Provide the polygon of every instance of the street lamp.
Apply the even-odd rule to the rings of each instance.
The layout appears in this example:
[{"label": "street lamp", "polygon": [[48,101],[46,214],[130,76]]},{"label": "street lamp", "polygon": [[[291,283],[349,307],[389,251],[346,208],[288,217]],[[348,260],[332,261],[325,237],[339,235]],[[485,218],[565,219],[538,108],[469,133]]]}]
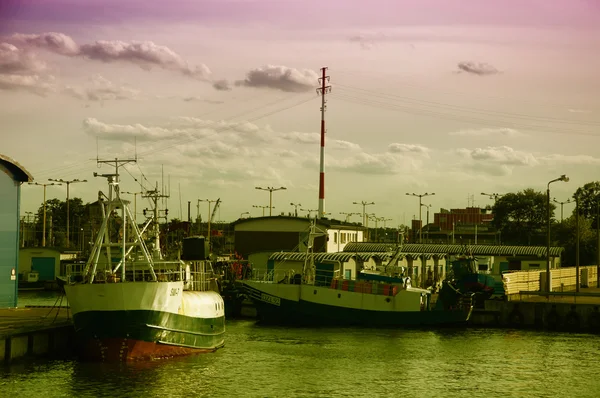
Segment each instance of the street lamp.
[{"label": "street lamp", "polygon": [[301,206],[301,204],[297,203],[291,203],[289,204],[295,207],[295,217],[298,217],[298,211],[297,211],[299,206]]},{"label": "street lamp", "polygon": [[489,198],[494,200],[495,203],[497,201],[499,197],[503,196],[503,194],[495,193],[483,193],[482,191],[481,195],[486,196],[490,197]]},{"label": "street lamp", "polygon": [[405,194],[409,196],[414,196],[419,198],[419,243],[422,243],[422,213],[421,209],[422,205],[422,199],[423,197],[435,195],[435,193],[427,193],[427,192],[423,194],[407,193]]},{"label": "street lamp", "polygon": [[299,210],[308,212],[308,217],[310,218],[312,212],[318,213],[317,212],[319,211],[315,209],[301,209]]},{"label": "street lamp", "polygon": [[350,212],[339,212],[339,214],[345,215],[345,222],[349,222],[350,217],[353,215],[360,215],[360,213]]},{"label": "street lamp", "polygon": [[[368,230],[367,226],[366,215],[365,210],[366,206],[375,204],[374,202],[370,202],[363,201],[359,202],[353,202],[353,204],[360,205],[362,205],[362,211],[363,223],[363,227],[367,228],[366,233],[366,235],[368,235]],[[367,236],[363,236],[363,240],[364,242],[367,238]]]},{"label": "street lamp", "polygon": [[568,182],[569,178],[564,174],[557,178],[552,180],[547,183],[547,240],[546,263],[546,291],[549,293],[551,289],[550,260],[550,231],[551,221],[550,198],[550,184],[559,181]]},{"label": "street lamp", "polygon": [[27,184],[32,185],[36,185],[43,186],[43,232],[42,243],[42,247],[46,247],[46,186],[58,185],[62,185],[63,184],[52,183],[48,184],[44,184],[35,182],[30,182]]},{"label": "street lamp", "polygon": [[556,203],[560,204],[561,212],[561,224],[563,221],[563,205],[566,204],[571,203],[572,201],[571,199],[567,199],[567,200],[563,202],[559,201],[555,198],[553,198],[553,201]]},{"label": "street lamp", "polygon": [[87,180],[82,180],[76,179],[72,180],[54,179],[48,179],[48,181],[53,181],[59,183],[58,185],[66,184],[67,188],[67,218],[66,239],[66,243],[67,249],[69,246],[69,240],[70,224],[69,226],[70,220],[69,222],[70,218],[69,195],[69,188],[70,184],[75,183],[81,182],[82,183],[87,182]]},{"label": "street lamp", "polygon": [[264,218],[265,214],[265,209],[270,207],[268,206],[252,205],[253,208],[261,208],[262,210],[262,215]]},{"label": "street lamp", "polygon": [[242,212],[240,215],[240,219],[243,219],[243,216],[246,215],[250,216],[250,212]]},{"label": "street lamp", "polygon": [[282,187],[277,188],[271,187],[262,188],[264,187],[255,187],[255,189],[269,191],[269,216],[272,216],[272,195],[273,191],[284,190],[288,189],[287,188],[282,186]]}]

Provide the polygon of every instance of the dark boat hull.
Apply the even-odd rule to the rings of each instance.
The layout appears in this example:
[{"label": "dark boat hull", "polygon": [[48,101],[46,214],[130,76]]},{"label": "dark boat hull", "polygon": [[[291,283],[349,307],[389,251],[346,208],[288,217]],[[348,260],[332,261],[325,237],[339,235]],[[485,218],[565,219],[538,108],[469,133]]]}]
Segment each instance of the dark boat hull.
[{"label": "dark boat hull", "polygon": [[140,310],[138,311],[97,311],[83,312],[75,315],[74,320],[79,356],[84,360],[107,362],[119,362],[147,360],[209,352],[213,352],[224,345],[224,338],[225,326],[224,317],[218,318],[197,318],[165,312]]},{"label": "dark boat hull", "polygon": [[249,295],[256,307],[258,317],[260,322],[270,324],[306,326],[350,326],[383,327],[405,326],[409,327],[428,326],[447,326],[466,325],[471,313],[471,306],[453,310],[394,311],[386,311],[359,309],[336,305],[329,305],[303,300],[291,300],[280,297],[278,300],[264,299],[265,295],[259,290],[246,286]]}]

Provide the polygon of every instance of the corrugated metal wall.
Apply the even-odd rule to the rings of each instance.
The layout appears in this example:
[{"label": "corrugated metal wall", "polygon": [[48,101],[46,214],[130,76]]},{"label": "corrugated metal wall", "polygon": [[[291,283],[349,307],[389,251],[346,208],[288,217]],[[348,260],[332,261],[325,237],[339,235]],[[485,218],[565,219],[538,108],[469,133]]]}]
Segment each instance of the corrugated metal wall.
[{"label": "corrugated metal wall", "polygon": [[[19,240],[19,203],[20,185],[16,183],[11,175],[0,165],[0,308],[16,307],[17,301],[17,285]],[[14,270],[14,281],[13,278],[13,268]]]}]

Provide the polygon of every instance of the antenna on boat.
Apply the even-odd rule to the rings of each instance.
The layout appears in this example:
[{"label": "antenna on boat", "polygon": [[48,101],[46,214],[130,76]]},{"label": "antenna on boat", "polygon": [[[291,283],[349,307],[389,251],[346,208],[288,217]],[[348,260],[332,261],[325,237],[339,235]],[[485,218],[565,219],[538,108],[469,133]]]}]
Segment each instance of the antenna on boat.
[{"label": "antenna on boat", "polygon": [[327,67],[321,68],[322,76],[318,79],[321,86],[316,89],[317,94],[321,94],[321,131],[320,164],[319,194],[319,203],[317,217],[320,219],[324,214],[324,157],[325,135],[325,116],[326,104],[325,95],[331,91],[331,86],[325,84],[329,81],[330,77],[326,75]]}]

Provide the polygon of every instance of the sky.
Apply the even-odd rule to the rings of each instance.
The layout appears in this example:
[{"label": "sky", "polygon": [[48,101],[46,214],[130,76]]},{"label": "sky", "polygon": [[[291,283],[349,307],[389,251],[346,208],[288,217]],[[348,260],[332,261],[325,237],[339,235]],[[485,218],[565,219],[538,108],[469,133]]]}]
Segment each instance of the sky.
[{"label": "sky", "polygon": [[[599,179],[600,159],[600,51],[600,3],[595,0],[509,0],[503,1],[453,0],[169,0],[4,0],[0,2],[0,153],[19,162],[41,184],[51,179],[88,180],[70,185],[70,196],[95,202],[99,190],[107,191],[106,180],[93,175],[115,171],[96,159],[138,159],[120,169],[120,191],[133,192],[165,186],[170,217],[187,219],[187,202],[191,202],[191,218],[208,216],[208,200],[222,199],[216,221],[232,221],[242,216],[261,216],[270,194],[254,187],[286,187],[272,193],[273,214],[294,212],[296,202],[299,214],[314,214],[318,208],[321,100],[316,91],[321,68],[326,66],[332,93],[326,94],[325,177],[325,216],[344,220],[346,213],[362,213],[361,201],[376,203],[365,208],[389,226],[408,223],[419,214],[419,199],[406,193],[436,193],[421,200],[435,210],[494,204],[484,193],[508,193],[530,188],[545,192],[548,182],[566,173],[571,181],[551,184],[551,197],[565,202],[579,186]],[[36,211],[43,202],[43,187],[23,185],[21,212]],[[66,199],[66,186],[47,186],[47,199]],[[138,213],[149,205],[138,196]],[[351,215],[349,221],[362,221],[360,215]]]}]

